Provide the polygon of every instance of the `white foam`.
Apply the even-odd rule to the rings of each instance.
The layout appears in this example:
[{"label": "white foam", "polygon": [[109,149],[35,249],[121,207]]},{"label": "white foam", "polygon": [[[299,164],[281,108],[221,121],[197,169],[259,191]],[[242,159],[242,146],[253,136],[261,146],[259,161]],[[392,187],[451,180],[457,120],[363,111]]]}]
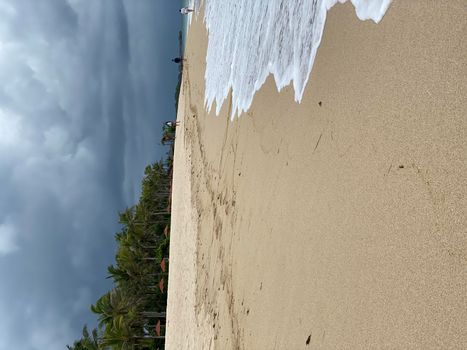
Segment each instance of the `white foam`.
[{"label": "white foam", "polygon": [[[245,111],[250,107],[255,93],[264,83],[269,74],[273,74],[278,91],[292,82],[295,93],[295,101],[300,102],[307,82],[311,72],[313,64],[323,33],[327,11],[338,2],[342,3],[347,0],[205,0],[205,22],[209,35],[205,79],[206,83],[205,98],[206,108],[211,109],[216,102],[216,114],[219,114],[222,104],[232,88],[232,117]],[[364,20],[370,19],[377,23],[382,19],[392,0],[351,0],[359,19]],[[199,10],[199,0],[194,0]]]}]

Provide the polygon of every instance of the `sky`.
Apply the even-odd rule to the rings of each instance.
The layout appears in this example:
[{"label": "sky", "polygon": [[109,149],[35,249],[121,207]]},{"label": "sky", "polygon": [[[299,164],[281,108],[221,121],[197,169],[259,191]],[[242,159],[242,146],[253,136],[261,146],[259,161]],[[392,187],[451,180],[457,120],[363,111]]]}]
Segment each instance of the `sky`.
[{"label": "sky", "polygon": [[0,350],[58,350],[78,339],[84,324],[95,325],[96,318],[89,310],[89,306],[111,287],[106,277],[106,267],[114,261],[115,248],[113,236],[118,230],[118,212],[136,203],[144,167],[163,156],[167,150],[160,145],[162,121],[175,118],[174,98],[178,69],[170,60],[178,54],[178,33],[181,23],[179,12],[180,1],[172,0],[0,0]]}]

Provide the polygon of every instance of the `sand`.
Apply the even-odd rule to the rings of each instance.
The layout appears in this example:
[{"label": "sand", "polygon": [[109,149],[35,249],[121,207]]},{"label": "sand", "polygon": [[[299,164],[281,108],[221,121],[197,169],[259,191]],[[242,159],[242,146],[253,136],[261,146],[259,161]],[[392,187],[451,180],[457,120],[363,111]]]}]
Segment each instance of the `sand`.
[{"label": "sand", "polygon": [[358,21],[350,4],[335,6],[329,14],[321,46],[301,104],[295,104],[290,86],[278,93],[271,77],[256,95],[251,110],[231,122],[228,100],[218,117],[204,109],[204,67],[207,38],[202,21],[193,21],[189,34],[176,141],[166,349],[467,349],[467,296],[467,86],[466,4],[464,0],[439,1],[395,0],[380,24]]}]

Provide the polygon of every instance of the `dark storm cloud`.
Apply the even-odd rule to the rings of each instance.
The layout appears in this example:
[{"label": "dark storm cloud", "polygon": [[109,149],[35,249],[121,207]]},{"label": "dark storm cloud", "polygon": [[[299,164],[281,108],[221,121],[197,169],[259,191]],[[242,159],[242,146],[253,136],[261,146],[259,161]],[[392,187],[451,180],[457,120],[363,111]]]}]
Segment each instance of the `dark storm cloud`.
[{"label": "dark storm cloud", "polygon": [[82,324],[95,322],[88,305],[109,288],[105,276],[105,267],[112,262],[114,253],[113,235],[118,229],[117,212],[136,201],[144,165],[161,157],[164,151],[158,144],[162,120],[174,117],[173,98],[177,72],[168,60],[178,52],[177,35],[180,23],[176,2],[101,0],[0,0],[0,201],[0,349],[61,349],[79,335]]}]

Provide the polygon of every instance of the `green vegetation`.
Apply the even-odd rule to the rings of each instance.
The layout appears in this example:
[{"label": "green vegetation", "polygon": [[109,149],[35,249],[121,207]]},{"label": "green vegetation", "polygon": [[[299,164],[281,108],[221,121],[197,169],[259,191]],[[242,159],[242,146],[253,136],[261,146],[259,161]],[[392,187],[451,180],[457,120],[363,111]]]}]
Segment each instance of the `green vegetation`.
[{"label": "green vegetation", "polygon": [[170,149],[165,160],[160,161],[146,167],[139,203],[119,214],[119,220],[122,230],[114,235],[118,246],[115,264],[108,266],[108,277],[114,281],[114,288],[97,300],[91,307],[91,311],[96,314],[99,322],[98,328],[89,332],[86,325],[83,329],[82,338],[67,346],[68,350],[149,350],[164,349],[165,316],[167,300],[166,290],[169,247],[170,211],[170,200],[172,176],[173,141],[175,136],[175,127],[163,126],[163,144],[170,144]]}]

